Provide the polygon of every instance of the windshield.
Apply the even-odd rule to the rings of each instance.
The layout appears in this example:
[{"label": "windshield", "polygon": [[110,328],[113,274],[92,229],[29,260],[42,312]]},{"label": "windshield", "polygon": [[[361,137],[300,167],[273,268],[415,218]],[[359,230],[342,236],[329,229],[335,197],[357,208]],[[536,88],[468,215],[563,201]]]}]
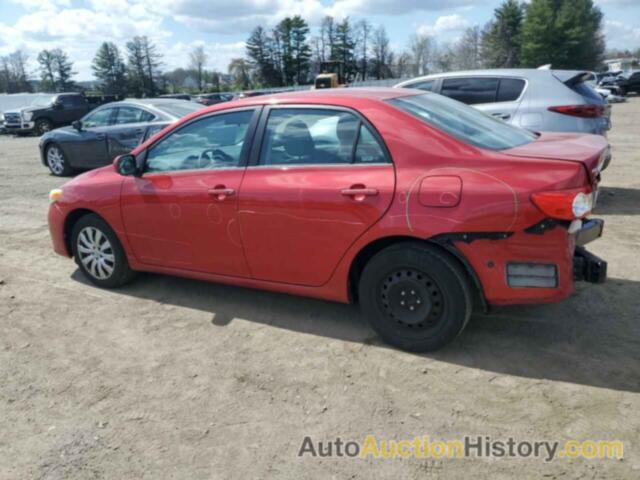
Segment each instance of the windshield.
[{"label": "windshield", "polygon": [[55,97],[56,96],[38,96],[33,99],[29,105],[35,107],[40,107],[47,106],[53,104]]},{"label": "windshield", "polygon": [[446,97],[434,94],[426,93],[426,94],[396,98],[389,101],[393,105],[409,113],[425,123],[430,125],[464,142],[484,149],[495,150],[503,150],[532,142],[537,138],[534,134],[526,130],[505,123],[464,104]]},{"label": "windshield", "polygon": [[174,103],[165,103],[154,105],[152,106],[159,110],[167,113],[170,115],[180,118],[202,108],[202,105],[194,102],[184,100],[182,101],[178,101]]}]

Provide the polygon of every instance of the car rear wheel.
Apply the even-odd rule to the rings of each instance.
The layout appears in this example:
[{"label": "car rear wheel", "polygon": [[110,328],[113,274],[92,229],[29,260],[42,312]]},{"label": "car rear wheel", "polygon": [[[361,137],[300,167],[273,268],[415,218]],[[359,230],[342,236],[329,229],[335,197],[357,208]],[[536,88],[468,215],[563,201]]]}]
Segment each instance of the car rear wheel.
[{"label": "car rear wheel", "polygon": [[105,288],[117,288],[131,281],[136,273],[130,269],[124,250],[113,230],[97,215],[90,214],[83,217],[75,224],[72,234],[72,247],[75,260],[79,268],[90,281],[96,285]]},{"label": "car rear wheel", "polygon": [[53,175],[58,176],[68,176],[73,173],[73,169],[69,165],[62,149],[56,144],[50,144],[46,149],[45,157],[47,165]]},{"label": "car rear wheel", "polygon": [[435,248],[415,243],[403,243],[387,248],[376,255],[365,265],[359,285],[359,296],[362,309],[374,330],[388,343],[404,350],[418,352],[437,350],[450,342],[464,329],[472,311],[472,294],[464,272],[457,263]]},{"label": "car rear wheel", "polygon": [[46,119],[40,119],[36,121],[35,126],[35,130],[37,134],[41,136],[42,135],[52,130],[53,126],[52,122],[50,120]]}]

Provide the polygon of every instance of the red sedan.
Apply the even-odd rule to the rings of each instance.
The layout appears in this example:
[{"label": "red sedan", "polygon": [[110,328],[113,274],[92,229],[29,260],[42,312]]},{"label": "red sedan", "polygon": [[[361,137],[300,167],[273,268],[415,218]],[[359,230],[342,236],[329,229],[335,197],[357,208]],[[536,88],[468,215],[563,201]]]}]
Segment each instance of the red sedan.
[{"label": "red sedan", "polygon": [[603,221],[587,218],[595,201],[601,168],[610,153],[605,139],[601,136],[528,132],[496,120],[451,99],[415,90],[385,89],[339,89],[261,97],[225,103],[201,110],[169,127],[112,165],[80,175],[52,193],[48,222],[56,253],[73,258],[86,276],[97,286],[112,288],[128,283],[138,271],[154,272],[315,297],[341,302],[358,301],[373,328],[389,343],[411,351],[435,350],[454,339],[463,329],[474,308],[485,311],[492,305],[557,301],[571,295],[576,280],[603,282],[607,264],[582,247],[602,234]]}]

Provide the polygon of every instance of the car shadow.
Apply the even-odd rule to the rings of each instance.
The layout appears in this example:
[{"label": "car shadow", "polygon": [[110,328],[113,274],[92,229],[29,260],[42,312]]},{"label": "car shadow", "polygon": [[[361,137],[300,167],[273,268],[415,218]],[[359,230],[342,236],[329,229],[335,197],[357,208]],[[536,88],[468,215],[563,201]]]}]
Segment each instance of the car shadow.
[{"label": "car shadow", "polygon": [[640,189],[613,187],[600,187],[596,207],[594,210],[595,215],[605,214],[622,215],[636,215],[640,214]]},{"label": "car shadow", "polygon": [[[422,356],[444,362],[491,372],[535,379],[546,379],[624,391],[640,392],[640,325],[637,314],[640,310],[640,282],[611,278],[606,284],[600,286],[581,284],[571,299],[556,304],[496,308],[491,314],[473,316],[464,332],[450,345],[440,351]],[[212,328],[222,328],[239,319],[297,332],[369,345],[373,348],[387,348],[366,323],[356,306],[333,303],[313,299],[152,274],[142,274],[134,283],[118,290],[121,294],[211,313]],[[83,283],[89,283],[77,269],[72,278]]]}]

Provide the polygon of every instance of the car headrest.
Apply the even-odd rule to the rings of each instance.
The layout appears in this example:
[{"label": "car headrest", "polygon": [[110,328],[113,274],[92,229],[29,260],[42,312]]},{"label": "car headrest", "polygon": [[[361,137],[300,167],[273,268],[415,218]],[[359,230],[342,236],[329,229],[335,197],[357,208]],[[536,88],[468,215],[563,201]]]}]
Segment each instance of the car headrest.
[{"label": "car headrest", "polygon": [[287,123],[282,134],[282,139],[284,150],[288,155],[297,157],[314,155],[315,145],[310,133],[309,129],[303,121],[298,119],[293,119]]}]

